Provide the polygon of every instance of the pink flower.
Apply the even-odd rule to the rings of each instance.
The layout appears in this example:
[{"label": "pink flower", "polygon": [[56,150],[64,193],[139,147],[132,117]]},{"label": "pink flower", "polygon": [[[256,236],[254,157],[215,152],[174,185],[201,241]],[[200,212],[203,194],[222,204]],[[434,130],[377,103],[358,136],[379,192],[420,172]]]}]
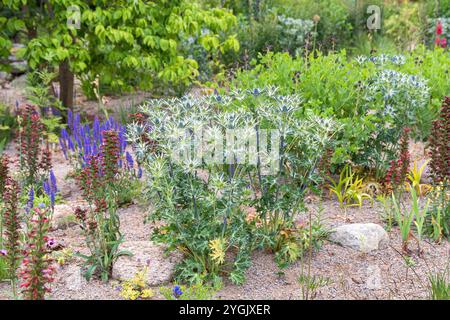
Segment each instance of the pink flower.
[{"label": "pink flower", "polygon": [[440,42],[440,46],[443,48],[445,48],[447,46],[447,42],[446,38],[442,38]]},{"label": "pink flower", "polygon": [[0,255],[5,256],[7,255],[7,250],[3,249],[1,250],[0,251]]},{"label": "pink flower", "polygon": [[443,31],[443,27],[441,21],[438,21],[436,28],[436,35],[442,35]]}]

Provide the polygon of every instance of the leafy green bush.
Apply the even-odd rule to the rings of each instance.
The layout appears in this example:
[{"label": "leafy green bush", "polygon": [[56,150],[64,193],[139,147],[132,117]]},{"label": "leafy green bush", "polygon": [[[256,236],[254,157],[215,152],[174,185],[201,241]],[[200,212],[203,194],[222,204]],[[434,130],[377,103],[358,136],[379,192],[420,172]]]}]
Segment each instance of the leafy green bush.
[{"label": "leafy green bush", "polygon": [[[198,77],[198,63],[191,58],[184,56],[180,46],[183,38],[190,36],[198,37],[198,43],[209,52],[234,49],[238,46],[236,39],[231,35],[220,38],[219,34],[228,30],[236,23],[236,18],[227,10],[215,8],[204,9],[198,3],[184,0],[152,2],[137,0],[132,3],[120,0],[107,2],[98,0],[91,4],[84,1],[48,1],[41,5],[33,1],[14,0],[2,2],[11,13],[13,21],[17,21],[19,33],[27,35],[29,40],[24,55],[31,69],[39,69],[46,66],[58,71],[60,75],[61,99],[65,107],[72,107],[74,74],[81,80],[88,96],[93,97],[90,84],[97,79],[101,88],[117,90],[149,89],[159,82],[173,86],[188,85]],[[76,28],[67,23],[69,8],[77,5],[81,12],[80,27]],[[10,39],[1,33],[0,47]],[[205,29],[209,29],[210,33],[201,33]],[[29,10],[23,11],[24,5]]]},{"label": "leafy green bush", "polygon": [[390,11],[390,15],[386,17],[383,25],[385,34],[395,41],[398,47],[404,49],[413,47],[422,42],[422,40],[426,34],[426,24],[425,11],[421,3],[406,2],[400,5],[392,6],[389,7]]},{"label": "leafy green bush", "polygon": [[247,89],[257,86],[274,85],[279,87],[279,92],[283,94],[299,93],[302,97],[304,108],[318,115],[335,117],[344,127],[337,137],[334,147],[333,164],[339,165],[349,160],[368,169],[375,169],[377,177],[382,177],[389,163],[396,155],[398,148],[396,144],[403,127],[411,127],[417,138],[426,139],[430,132],[432,122],[437,116],[438,106],[450,83],[448,69],[450,58],[441,48],[431,51],[419,46],[417,50],[405,56],[378,55],[369,57],[361,56],[350,60],[345,51],[326,55],[319,53],[315,56],[311,55],[307,59],[300,56],[292,57],[285,53],[259,55],[259,62],[252,60],[253,69],[237,71],[236,77],[231,83],[231,87]]},{"label": "leafy green bush", "polygon": [[354,28],[352,18],[352,1],[343,0],[320,0],[316,1],[304,0],[274,0],[273,4],[280,13],[296,19],[306,19],[311,20],[316,16],[320,17],[317,27],[318,39],[318,47],[324,49],[343,48],[353,36],[352,32]]}]

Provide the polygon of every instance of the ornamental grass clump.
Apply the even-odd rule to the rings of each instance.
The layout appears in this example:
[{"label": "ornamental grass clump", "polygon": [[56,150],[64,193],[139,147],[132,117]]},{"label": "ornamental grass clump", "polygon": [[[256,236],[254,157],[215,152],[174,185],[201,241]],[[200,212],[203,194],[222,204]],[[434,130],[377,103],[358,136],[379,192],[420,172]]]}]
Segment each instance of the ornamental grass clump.
[{"label": "ornamental grass clump", "polygon": [[94,275],[99,275],[103,281],[107,281],[111,277],[112,273],[113,264],[119,256],[130,253],[119,250],[119,245],[123,242],[123,237],[120,232],[120,222],[117,212],[119,201],[119,195],[121,191],[121,186],[118,182],[119,178],[120,141],[117,131],[110,130],[102,133],[103,138],[100,148],[100,152],[96,155],[92,155],[78,175],[77,182],[82,192],[83,197],[89,204],[90,208],[86,209],[76,208],[75,215],[79,222],[84,234],[86,243],[90,251],[90,255],[78,254],[85,259],[85,270],[84,275],[89,280]]},{"label": "ornamental grass clump", "polygon": [[22,252],[23,258],[19,272],[21,282],[20,287],[23,298],[29,300],[43,300],[46,294],[51,291],[48,285],[54,281],[53,276],[55,272],[54,266],[52,265],[53,261],[50,256],[51,250],[51,241],[48,237],[48,233],[50,226],[50,210],[41,202],[38,207],[33,209],[31,218],[28,224],[26,237],[27,241]]},{"label": "ornamental grass clump", "polygon": [[286,96],[277,95],[276,87],[233,92],[228,95],[215,94],[204,97],[185,96],[179,99],[153,100],[141,107],[141,112],[148,117],[146,122],[133,122],[129,127],[127,136],[133,145],[138,160],[144,164],[148,178],[147,197],[154,206],[148,220],[161,222],[160,227],[154,229],[152,239],[167,244],[169,249],[177,249],[185,253],[185,259],[176,267],[176,280],[193,284],[220,281],[220,276],[227,275],[233,283],[242,284],[245,280],[245,272],[250,265],[250,253],[258,246],[274,252],[281,266],[298,258],[307,242],[296,227],[295,218],[302,213],[303,196],[317,176],[320,159],[337,129],[333,120],[307,114],[300,120],[293,115],[302,112],[300,97],[294,95]]}]

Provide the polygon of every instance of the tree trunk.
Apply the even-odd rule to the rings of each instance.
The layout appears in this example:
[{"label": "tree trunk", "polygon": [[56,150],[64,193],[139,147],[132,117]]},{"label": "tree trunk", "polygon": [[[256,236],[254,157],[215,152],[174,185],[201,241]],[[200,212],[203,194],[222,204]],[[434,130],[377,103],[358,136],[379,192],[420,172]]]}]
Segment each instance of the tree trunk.
[{"label": "tree trunk", "polygon": [[64,107],[65,107],[71,110],[73,109],[74,83],[74,73],[70,70],[69,61],[66,59],[60,63],[59,68],[59,72],[60,94],[60,99]]}]

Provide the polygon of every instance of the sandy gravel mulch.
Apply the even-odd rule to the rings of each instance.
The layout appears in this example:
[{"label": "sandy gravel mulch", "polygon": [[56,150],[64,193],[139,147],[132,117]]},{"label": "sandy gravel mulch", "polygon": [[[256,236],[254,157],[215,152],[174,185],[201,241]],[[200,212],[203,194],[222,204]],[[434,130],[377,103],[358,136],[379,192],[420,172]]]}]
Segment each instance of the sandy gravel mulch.
[{"label": "sandy gravel mulch", "polygon": [[[368,253],[364,253],[329,242],[325,243],[319,251],[314,253],[311,264],[311,276],[322,277],[332,283],[318,289],[316,299],[425,299],[428,295],[428,284],[427,277],[429,272],[443,271],[450,261],[450,244],[446,241],[438,245],[430,242],[423,242],[421,246],[423,253],[420,257],[413,253],[412,258],[415,266],[409,267],[401,254],[401,237],[399,231],[395,228],[389,233],[390,241],[388,248]],[[242,286],[236,286],[229,283],[216,295],[218,299],[302,299],[302,292],[297,280],[303,269],[303,274],[307,274],[308,258],[304,259],[303,268],[301,260],[292,264],[281,274],[271,254],[262,252],[257,252],[253,254],[252,265],[247,273],[247,282]],[[370,222],[382,224],[376,211],[381,208],[362,207],[364,208],[350,210],[347,217],[353,223],[366,223]],[[335,226],[345,223],[343,215],[338,214],[339,210],[336,203],[332,201],[326,201],[324,205],[325,209],[323,216],[329,226]],[[410,249],[415,249],[413,242]]]}]

